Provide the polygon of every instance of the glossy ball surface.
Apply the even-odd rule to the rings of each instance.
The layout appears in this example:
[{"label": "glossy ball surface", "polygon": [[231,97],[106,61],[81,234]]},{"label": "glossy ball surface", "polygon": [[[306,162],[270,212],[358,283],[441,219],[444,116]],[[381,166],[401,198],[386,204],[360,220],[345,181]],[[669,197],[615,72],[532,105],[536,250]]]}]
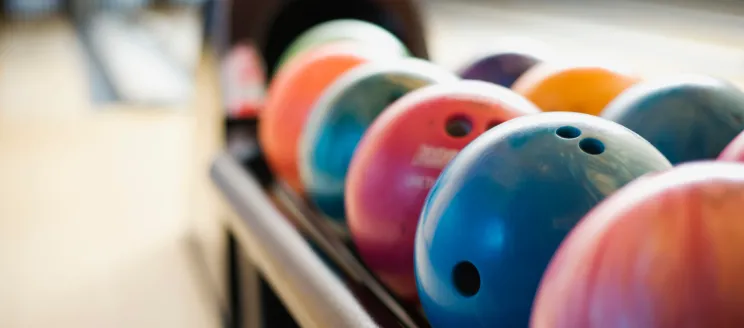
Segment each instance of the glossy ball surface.
[{"label": "glossy ball surface", "polygon": [[273,172],[300,193],[303,189],[297,165],[298,160],[297,152],[301,131],[313,106],[325,89],[344,73],[361,64],[377,60],[388,60],[396,55],[360,46],[353,43],[340,43],[318,47],[297,57],[277,73],[270,86],[265,106],[259,115],[259,128],[258,133],[260,145]]},{"label": "glossy ball surface", "polygon": [[681,165],[665,172],[640,179],[613,195],[587,215],[560,247],[541,283],[532,318],[532,328],[615,328],[744,327],[744,284],[740,281],[744,271],[744,217],[741,212],[744,201],[744,165],[738,163],[699,162]]},{"label": "glossy ball surface", "polygon": [[369,63],[358,67],[346,73],[325,90],[322,96],[315,105],[303,130],[299,150],[299,166],[301,178],[308,198],[327,216],[339,222],[345,221],[344,190],[348,167],[357,145],[369,125],[392,103],[411,91],[433,84],[459,81],[455,75],[433,64],[419,59],[408,58],[403,60]]},{"label": "glossy ball surface", "polygon": [[444,167],[452,157],[476,137],[492,127],[519,116],[540,113],[539,109],[527,100],[507,89],[490,83],[475,81],[463,81],[450,84],[439,84],[425,87],[409,93],[384,111],[372,124],[365,133],[356,150],[348,171],[345,196],[348,226],[357,249],[365,263],[384,283],[400,297],[406,299],[415,299],[417,295],[413,270],[414,241],[416,226],[428,192]]},{"label": "glossy ball surface", "polygon": [[464,79],[484,81],[510,88],[516,80],[528,70],[542,61],[537,57],[525,53],[513,52],[499,52],[480,57],[466,66],[461,70],[459,75]]},{"label": "glossy ball surface", "polygon": [[523,116],[508,121],[476,138],[452,160],[430,192],[421,215],[415,241],[415,267],[420,299],[432,327],[524,327],[528,324],[533,300],[543,273],[559,244],[576,223],[599,202],[633,180],[645,174],[671,168],[670,163],[649,143],[629,130],[613,122],[591,115],[561,112]]},{"label": "glossy ball surface", "polygon": [[623,93],[604,110],[602,116],[626,126],[645,138],[661,151],[673,164],[692,161],[717,158],[725,147],[740,133],[744,130],[744,93],[732,84],[711,77],[687,75],[653,80],[639,84]]},{"label": "glossy ball surface", "polygon": [[566,111],[597,115],[616,97],[628,88],[639,82],[639,78],[612,68],[603,66],[565,66],[543,63],[535,66],[525,73],[513,84],[512,89],[530,100],[543,110],[547,112],[556,111]]}]

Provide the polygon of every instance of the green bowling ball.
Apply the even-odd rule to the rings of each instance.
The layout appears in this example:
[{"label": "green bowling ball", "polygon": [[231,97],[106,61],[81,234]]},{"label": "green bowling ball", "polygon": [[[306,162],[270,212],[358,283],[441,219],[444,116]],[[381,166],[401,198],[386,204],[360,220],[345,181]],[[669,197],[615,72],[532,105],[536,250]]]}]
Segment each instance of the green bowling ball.
[{"label": "green bowling ball", "polygon": [[[340,77],[323,92],[310,113],[302,132],[298,149],[298,166],[306,197],[316,206],[318,210],[341,225],[345,225],[345,207],[344,194],[347,170],[357,145],[367,128],[389,105],[410,92],[428,85],[454,82],[460,80],[456,75],[427,61],[415,58],[405,58],[398,60],[382,61],[363,64],[349,71]],[[420,124],[428,124],[427,120]]]},{"label": "green bowling ball", "polygon": [[323,44],[338,42],[362,42],[372,46],[383,51],[388,51],[392,53],[398,53],[402,56],[407,56],[411,54],[403,43],[393,34],[380,26],[364,21],[352,19],[340,19],[330,21],[314,26],[303,33],[293,41],[277,62],[277,70],[279,69],[294,57],[303,52]]}]

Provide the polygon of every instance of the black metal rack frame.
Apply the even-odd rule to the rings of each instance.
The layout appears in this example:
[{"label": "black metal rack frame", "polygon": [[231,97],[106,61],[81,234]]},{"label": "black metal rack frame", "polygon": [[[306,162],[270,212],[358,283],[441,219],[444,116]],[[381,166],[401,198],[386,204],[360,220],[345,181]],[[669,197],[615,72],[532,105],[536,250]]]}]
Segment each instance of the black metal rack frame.
[{"label": "black metal rack frame", "polygon": [[[228,153],[215,158],[210,172],[212,179],[238,214],[226,222],[227,232],[237,248],[229,263],[231,272],[246,265],[244,254],[277,294],[297,323],[303,327],[408,327],[413,328],[429,326],[419,309],[396,299],[357,258],[350,243],[300,198],[281,183],[264,187],[253,173]],[[247,314],[240,310],[246,307],[238,297],[232,297],[233,320],[230,324],[234,327],[245,327]],[[240,292],[240,288],[233,286],[232,292]]]},{"label": "black metal rack frame", "polygon": [[[225,223],[228,242],[227,260],[229,313],[224,315],[227,327],[363,327],[372,326],[417,328],[429,326],[420,309],[396,299],[359,260],[344,231],[320,217],[314,209],[283,185],[277,184],[261,156],[256,140],[257,121],[253,119],[228,119],[226,123],[228,146],[233,139],[239,144],[250,143],[254,149],[230,155],[229,150],[215,160],[211,169],[211,177],[239,216]],[[268,38],[277,22],[269,22],[285,13],[302,9],[301,1],[267,0],[261,3],[251,0],[209,0],[206,5],[208,38],[219,59],[234,45],[249,40],[255,41],[264,56],[273,56]],[[320,21],[342,17],[352,17],[383,24],[404,41],[416,57],[427,58],[428,54],[417,0],[366,0],[362,1],[334,0],[334,11],[321,10],[285,27],[276,43],[287,42],[289,37]],[[373,1],[380,7],[370,13],[368,8]],[[395,12],[385,16],[384,11]],[[295,319],[278,318],[291,316]]]}]

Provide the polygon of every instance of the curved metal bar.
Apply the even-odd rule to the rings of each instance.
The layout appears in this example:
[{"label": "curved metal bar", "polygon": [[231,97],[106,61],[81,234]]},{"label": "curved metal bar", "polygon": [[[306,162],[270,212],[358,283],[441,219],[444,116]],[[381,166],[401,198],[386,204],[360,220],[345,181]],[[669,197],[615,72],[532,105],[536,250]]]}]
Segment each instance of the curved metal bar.
[{"label": "curved metal bar", "polygon": [[222,154],[214,160],[210,173],[213,181],[221,190],[240,218],[234,218],[229,221],[230,228],[246,253],[256,265],[281,298],[297,322],[304,327],[377,327],[377,324],[339,278],[327,267],[294,227],[286,220],[266,195],[260,186],[230,155]]}]

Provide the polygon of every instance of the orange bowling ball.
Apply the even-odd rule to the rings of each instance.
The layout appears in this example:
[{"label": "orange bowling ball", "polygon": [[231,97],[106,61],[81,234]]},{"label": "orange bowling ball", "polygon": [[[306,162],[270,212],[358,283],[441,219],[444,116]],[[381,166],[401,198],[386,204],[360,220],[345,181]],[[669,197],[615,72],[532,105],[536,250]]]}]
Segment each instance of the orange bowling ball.
[{"label": "orange bowling ball", "polygon": [[298,140],[309,113],[314,104],[326,87],[348,70],[368,61],[395,58],[400,55],[377,50],[354,43],[334,43],[315,48],[293,58],[275,76],[269,87],[266,103],[259,116],[259,142],[269,165],[275,174],[299,193],[303,190],[297,166],[297,150]]},{"label": "orange bowling ball", "polygon": [[519,78],[512,87],[514,91],[526,97],[544,111],[563,111],[576,112],[594,115],[599,115],[606,105],[626,89],[640,81],[640,78],[609,67],[601,66],[558,66],[548,63],[544,63],[533,67]]}]

